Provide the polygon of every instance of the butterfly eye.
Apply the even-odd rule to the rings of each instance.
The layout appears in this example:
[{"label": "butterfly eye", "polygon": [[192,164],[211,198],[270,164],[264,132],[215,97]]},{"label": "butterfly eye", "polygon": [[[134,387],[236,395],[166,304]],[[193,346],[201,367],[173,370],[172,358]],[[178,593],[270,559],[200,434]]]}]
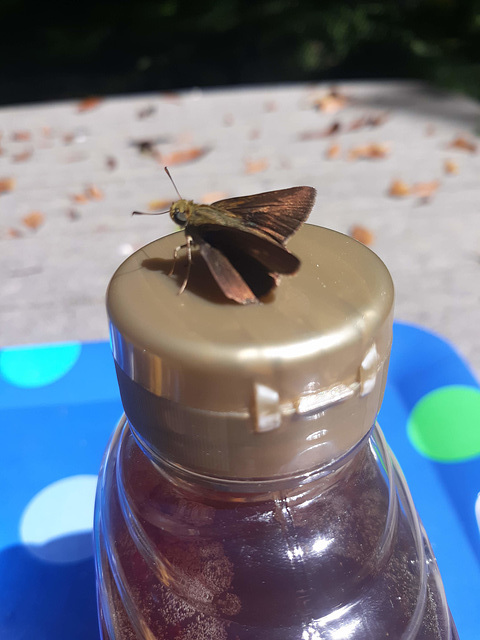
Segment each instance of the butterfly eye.
[{"label": "butterfly eye", "polygon": [[176,223],[180,225],[184,225],[187,221],[187,217],[186,212],[179,209],[179,208],[175,208],[173,212],[173,219]]}]

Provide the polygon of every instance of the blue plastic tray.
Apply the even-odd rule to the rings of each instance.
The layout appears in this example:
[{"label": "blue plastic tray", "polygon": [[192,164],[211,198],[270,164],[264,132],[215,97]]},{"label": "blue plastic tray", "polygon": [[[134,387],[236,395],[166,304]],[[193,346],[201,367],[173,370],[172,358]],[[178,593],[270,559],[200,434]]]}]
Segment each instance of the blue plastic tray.
[{"label": "blue plastic tray", "polygon": [[[109,343],[72,343],[0,350],[0,496],[0,639],[5,640],[98,640],[91,533],[95,479],[107,441],[122,412]],[[480,541],[475,505],[480,487],[480,451],[473,449],[458,462],[442,462],[433,460],[413,446],[408,434],[415,411],[441,390],[465,391],[480,396],[478,383],[449,344],[428,332],[412,326],[396,324],[387,388],[379,420],[389,443],[401,464],[439,563],[450,606],[462,640],[478,640],[480,633]],[[450,438],[462,437],[464,425],[452,424]],[[470,416],[480,431],[480,413]]]}]

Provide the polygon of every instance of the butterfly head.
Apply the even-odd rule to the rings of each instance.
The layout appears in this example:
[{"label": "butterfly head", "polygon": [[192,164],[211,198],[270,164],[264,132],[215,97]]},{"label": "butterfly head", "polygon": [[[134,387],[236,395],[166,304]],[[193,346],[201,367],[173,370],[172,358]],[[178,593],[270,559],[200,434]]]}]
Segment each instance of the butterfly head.
[{"label": "butterfly head", "polygon": [[189,201],[182,199],[173,203],[170,208],[170,215],[173,221],[178,225],[182,227],[185,227],[193,211],[194,205],[193,201]]}]

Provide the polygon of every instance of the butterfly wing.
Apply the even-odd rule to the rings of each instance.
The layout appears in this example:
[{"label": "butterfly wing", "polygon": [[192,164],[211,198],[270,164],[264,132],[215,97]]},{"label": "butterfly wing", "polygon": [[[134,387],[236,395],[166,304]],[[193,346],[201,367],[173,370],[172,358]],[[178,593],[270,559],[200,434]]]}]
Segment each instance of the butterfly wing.
[{"label": "butterfly wing", "polygon": [[193,229],[193,240],[199,247],[200,252],[214,278],[226,297],[243,304],[257,301],[261,297],[265,295],[277,284],[279,274],[294,274],[300,265],[300,260],[283,246],[272,240],[238,229],[212,225],[205,225]]},{"label": "butterfly wing", "polygon": [[246,304],[258,302],[257,298],[238,272],[233,266],[225,255],[219,250],[201,239],[198,243],[200,252],[212,275],[220,288],[226,297],[240,304]]},{"label": "butterfly wing", "polygon": [[265,234],[282,244],[295,232],[308,217],[315,202],[316,192],[314,188],[306,186],[301,186],[261,193],[249,196],[232,198],[216,201],[209,206],[213,209],[219,209],[224,215],[223,223],[231,227],[228,220],[233,219],[235,226],[241,220],[242,227]]},{"label": "butterfly wing", "polygon": [[[244,255],[248,257],[260,266],[264,267],[269,273],[282,274],[293,274],[299,269],[300,263],[299,259],[284,246],[270,238],[247,231],[242,228],[230,227],[219,225],[202,225],[191,230],[191,234],[195,242],[199,244],[199,239],[211,245],[228,257],[238,260],[237,256]],[[186,232],[189,233],[189,227]]]},{"label": "butterfly wing", "polygon": [[278,282],[279,274],[294,274],[298,269],[301,261],[284,247],[284,243],[301,225],[307,218],[314,204],[316,192],[312,187],[294,187],[289,189],[267,192],[250,196],[221,200],[209,205],[196,205],[191,209],[185,229],[185,234],[192,237],[215,280],[227,298],[242,304],[255,302],[270,291]]}]

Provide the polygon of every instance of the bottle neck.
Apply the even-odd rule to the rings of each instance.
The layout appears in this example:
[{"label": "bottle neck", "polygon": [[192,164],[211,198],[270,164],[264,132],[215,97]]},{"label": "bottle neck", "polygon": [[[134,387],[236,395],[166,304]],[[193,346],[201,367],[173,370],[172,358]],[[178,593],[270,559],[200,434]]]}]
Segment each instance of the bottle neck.
[{"label": "bottle neck", "polygon": [[327,489],[350,473],[351,467],[356,466],[355,461],[363,456],[368,447],[373,427],[351,448],[329,462],[305,472],[298,474],[288,474],[277,477],[240,479],[212,476],[199,473],[175,464],[163,457],[148,444],[135,430],[130,423],[127,423],[137,444],[159,472],[169,481],[186,490],[195,492],[200,491],[204,494],[229,494],[232,498],[240,501],[244,500],[260,499],[272,493],[283,492],[294,492],[298,489],[302,490],[314,486],[323,491]]},{"label": "bottle neck", "polygon": [[208,477],[248,481],[252,479],[264,481],[280,478],[303,477],[333,464],[354,449],[370,430],[380,406],[383,386],[380,382],[368,393],[361,393],[357,388],[349,398],[329,396],[329,404],[307,411],[303,406],[291,411],[282,407],[277,420],[266,429],[257,429],[255,404],[241,412],[227,411],[209,411],[185,405],[162,396],[157,396],[131,379],[117,366],[117,373],[125,412],[138,440],[153,459],[160,458],[179,468]]}]

